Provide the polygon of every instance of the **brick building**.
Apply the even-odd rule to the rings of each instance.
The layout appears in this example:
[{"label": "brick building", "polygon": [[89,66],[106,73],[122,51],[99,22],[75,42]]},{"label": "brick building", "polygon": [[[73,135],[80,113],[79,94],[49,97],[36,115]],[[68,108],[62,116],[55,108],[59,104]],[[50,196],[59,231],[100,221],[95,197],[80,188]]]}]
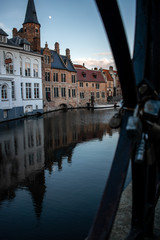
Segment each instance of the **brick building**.
[{"label": "brick building", "polygon": [[13,37],[19,36],[26,39],[30,42],[31,46],[31,49],[36,52],[38,52],[40,53],[41,44],[40,41],[40,27],[41,27],[38,21],[38,20],[34,3],[34,0],[28,0],[28,3],[25,18],[23,25],[23,26],[19,31],[15,28],[13,28],[12,33],[13,33]]},{"label": "brick building", "polygon": [[105,104],[107,101],[107,79],[102,72],[96,69],[95,70],[91,70],[87,69],[84,65],[74,65],[77,71],[77,75],[78,91],[78,106],[81,107],[85,107],[90,104]]},{"label": "brick building", "polygon": [[42,69],[43,77],[42,75],[43,83],[43,91],[44,107],[44,111],[51,111],[57,109],[66,107],[69,108],[73,108],[77,107],[77,76],[76,71],[74,67],[70,58],[70,51],[67,47],[66,51],[66,55],[60,55],[60,52],[59,43],[55,42],[55,48],[54,50],[50,50],[47,43],[45,44],[45,48],[41,49],[41,53],[43,56],[42,65]]},{"label": "brick building", "polygon": [[118,72],[114,70],[112,66],[111,67],[110,65],[109,70],[105,69],[102,69],[102,71],[104,75],[107,79],[107,99],[109,100],[113,98],[113,97],[117,99],[123,98],[122,97],[122,93],[121,89],[120,82],[118,75]]}]

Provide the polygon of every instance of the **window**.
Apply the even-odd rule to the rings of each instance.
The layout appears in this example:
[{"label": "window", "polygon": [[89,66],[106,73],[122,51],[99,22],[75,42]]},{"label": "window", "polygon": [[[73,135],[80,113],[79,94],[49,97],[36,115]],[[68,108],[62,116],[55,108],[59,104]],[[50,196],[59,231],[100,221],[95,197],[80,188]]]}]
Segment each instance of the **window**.
[{"label": "window", "polygon": [[23,100],[23,83],[21,83],[21,97]]},{"label": "window", "polygon": [[99,92],[96,92],[96,98],[100,98],[100,96]]},{"label": "window", "polygon": [[47,64],[51,63],[50,62],[50,56],[44,55],[44,62]]},{"label": "window", "polygon": [[61,88],[61,97],[65,97],[66,95],[66,89],[65,88]]},{"label": "window", "polygon": [[80,97],[81,99],[84,98],[84,92],[80,92]]},{"label": "window", "polygon": [[105,92],[102,92],[102,98],[105,98]]},{"label": "window", "polygon": [[2,100],[7,100],[7,86],[5,85],[2,86],[1,94]]},{"label": "window", "polygon": [[6,73],[9,74],[13,74],[13,59],[11,54],[9,53],[7,54],[6,55],[5,63],[6,65]]},{"label": "window", "polygon": [[15,99],[15,82],[12,82],[12,99]]},{"label": "window", "polygon": [[38,83],[34,83],[34,98],[38,99],[39,97],[39,84]]},{"label": "window", "polygon": [[96,83],[96,89],[99,89],[99,83]]},{"label": "window", "polygon": [[86,73],[84,72],[82,72],[83,77],[86,78]]},{"label": "window", "polygon": [[50,72],[45,72],[45,81],[50,81]]},{"label": "window", "polygon": [[0,42],[7,43],[7,37],[2,35],[0,35]]},{"label": "window", "polygon": [[54,73],[53,77],[53,81],[56,82],[58,82],[58,73]]},{"label": "window", "polygon": [[30,76],[30,63],[29,62],[25,62],[25,76]]},{"label": "window", "polygon": [[51,100],[50,88],[48,86],[46,89],[46,99],[49,103]]},{"label": "window", "polygon": [[58,87],[54,87],[54,97],[59,97],[59,91]]},{"label": "window", "polygon": [[31,99],[31,83],[26,83],[26,99]]},{"label": "window", "polygon": [[38,64],[35,64],[34,62],[33,67],[33,75],[34,77],[38,77]]},{"label": "window", "polygon": [[20,59],[20,74],[22,77],[22,59]]},{"label": "window", "polygon": [[88,87],[88,83],[86,83],[86,87]]},{"label": "window", "polygon": [[68,96],[70,99],[71,95],[71,89],[68,89]]},{"label": "window", "polygon": [[79,85],[81,87],[83,87],[83,82],[80,82]]},{"label": "window", "polygon": [[72,97],[76,97],[76,93],[75,89],[72,89]]},{"label": "window", "polygon": [[72,75],[72,83],[75,83],[75,75]]},{"label": "window", "polygon": [[24,44],[24,50],[29,51],[30,51],[30,45],[26,44]]},{"label": "window", "polygon": [[94,87],[94,84],[92,82],[92,87]]},{"label": "window", "polygon": [[66,82],[66,74],[61,74],[61,82]]}]

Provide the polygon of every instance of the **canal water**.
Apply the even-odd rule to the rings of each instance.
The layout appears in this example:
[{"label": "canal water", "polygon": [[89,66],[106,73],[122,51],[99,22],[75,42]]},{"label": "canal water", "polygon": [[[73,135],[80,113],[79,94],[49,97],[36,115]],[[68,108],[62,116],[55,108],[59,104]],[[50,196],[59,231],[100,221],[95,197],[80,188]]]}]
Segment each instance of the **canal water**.
[{"label": "canal water", "polygon": [[0,240],[73,240],[84,240],[87,236],[100,202],[111,165],[120,131],[110,129],[108,125],[109,120],[116,110],[100,110],[90,111],[83,109],[81,110],[70,110],[66,112],[57,112],[46,114],[38,118],[31,118],[0,124]]}]

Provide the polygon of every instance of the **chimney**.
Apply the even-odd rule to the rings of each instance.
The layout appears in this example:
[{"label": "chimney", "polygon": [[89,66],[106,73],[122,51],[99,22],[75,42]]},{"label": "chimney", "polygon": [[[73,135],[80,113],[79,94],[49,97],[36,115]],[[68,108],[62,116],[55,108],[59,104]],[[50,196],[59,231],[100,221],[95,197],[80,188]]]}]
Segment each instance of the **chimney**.
[{"label": "chimney", "polygon": [[70,58],[70,49],[67,48],[66,51],[66,55],[68,58],[69,60]]},{"label": "chimney", "polygon": [[113,71],[113,66],[109,66],[109,70],[112,71]]},{"label": "chimney", "polygon": [[59,54],[60,54],[59,43],[57,41],[55,44],[55,51]]},{"label": "chimney", "polygon": [[13,28],[12,33],[13,39],[16,35],[17,37],[17,29],[15,28]]},{"label": "chimney", "polygon": [[45,46],[45,48],[48,48],[48,43],[46,41]]}]

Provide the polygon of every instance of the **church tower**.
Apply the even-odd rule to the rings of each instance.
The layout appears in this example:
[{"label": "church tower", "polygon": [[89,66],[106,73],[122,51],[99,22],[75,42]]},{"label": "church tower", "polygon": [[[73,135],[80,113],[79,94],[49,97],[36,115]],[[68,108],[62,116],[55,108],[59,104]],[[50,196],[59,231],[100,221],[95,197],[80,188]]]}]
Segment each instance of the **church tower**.
[{"label": "church tower", "polygon": [[23,24],[23,28],[21,28],[18,32],[16,28],[13,28],[13,37],[18,36],[23,37],[21,38],[26,38],[31,44],[31,49],[36,52],[40,52],[41,47],[40,38],[40,24],[39,24],[37,16],[35,7],[34,0],[28,0],[27,11],[26,9],[25,19]]},{"label": "church tower", "polygon": [[37,16],[35,7],[34,0],[28,0],[28,3],[25,18],[23,25],[23,29],[24,37],[25,38],[31,43],[31,48],[33,51],[40,52],[41,45],[40,42],[40,24],[39,24]]}]

